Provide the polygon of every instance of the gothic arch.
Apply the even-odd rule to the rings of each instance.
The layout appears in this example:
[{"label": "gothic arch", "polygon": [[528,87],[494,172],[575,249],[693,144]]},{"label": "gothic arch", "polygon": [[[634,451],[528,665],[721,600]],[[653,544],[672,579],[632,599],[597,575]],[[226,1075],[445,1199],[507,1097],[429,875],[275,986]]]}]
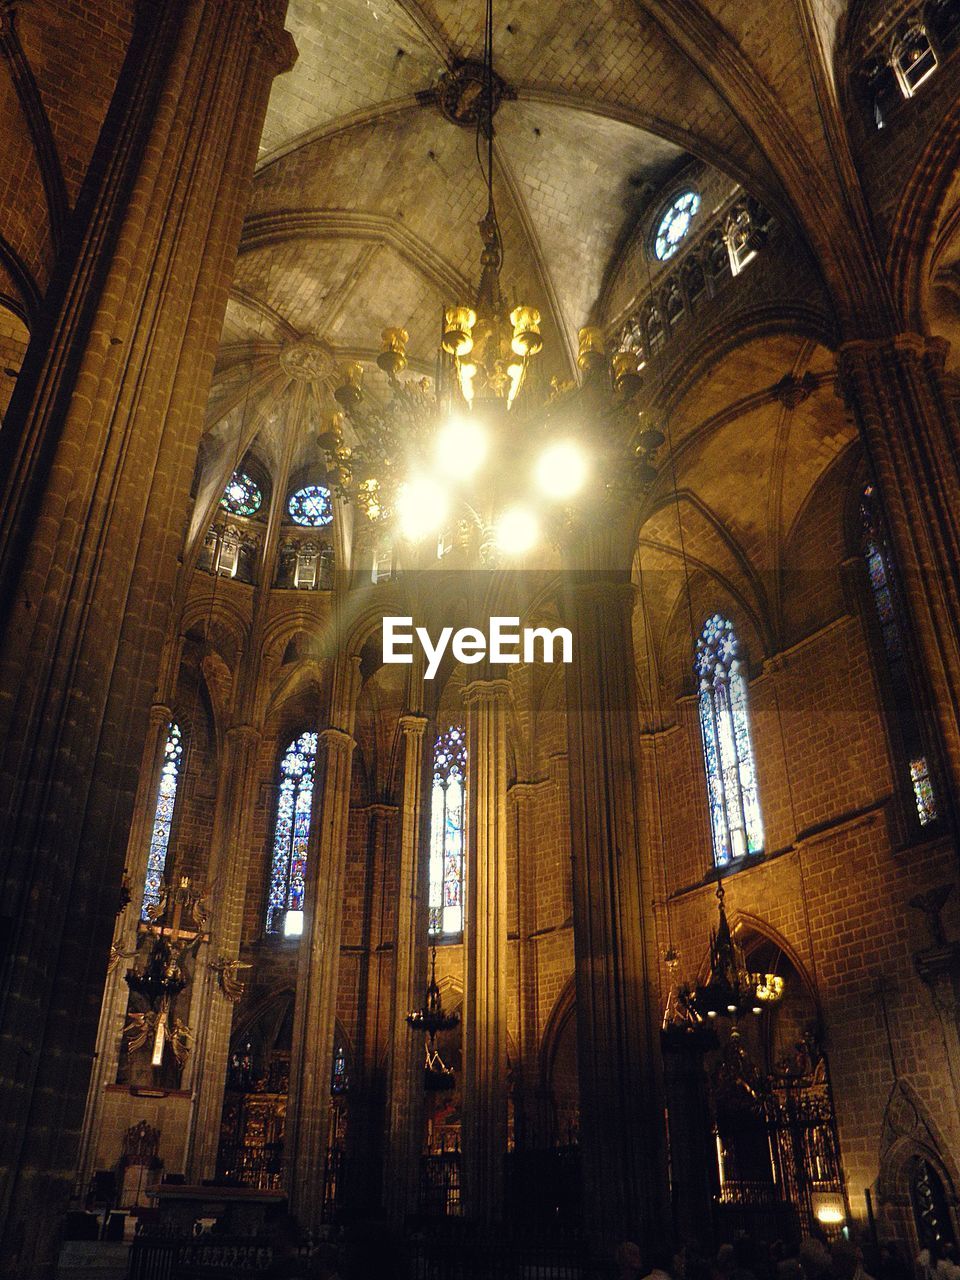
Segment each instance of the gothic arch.
[{"label": "gothic arch", "polygon": [[555,1001],[544,1027],[541,1039],[539,1054],[539,1074],[541,1085],[547,1087],[560,1038],[571,1017],[575,1017],[576,1009],[576,982],[574,973],[569,978]]},{"label": "gothic arch", "polygon": [[955,1231],[960,1217],[960,1201],[957,1196],[958,1170],[955,1158],[932,1116],[910,1084],[899,1079],[892,1088],[884,1113],[880,1144],[879,1170],[876,1185],[877,1209],[888,1229],[897,1234],[909,1233],[919,1248],[911,1200],[910,1176],[917,1160],[926,1161],[937,1173],[945,1191]]}]

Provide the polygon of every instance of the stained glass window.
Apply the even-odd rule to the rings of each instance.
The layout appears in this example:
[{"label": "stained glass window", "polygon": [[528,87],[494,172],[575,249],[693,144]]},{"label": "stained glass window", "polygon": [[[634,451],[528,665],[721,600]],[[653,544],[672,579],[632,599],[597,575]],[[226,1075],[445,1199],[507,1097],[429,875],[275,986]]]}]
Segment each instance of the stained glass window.
[{"label": "stained glass window", "polygon": [[181,730],[176,723],[171,723],[168,729],[155,809],[141,910],[141,919],[148,920],[147,908],[160,902],[161,889],[171,830],[183,750]]},{"label": "stained glass window", "polygon": [[325,526],[331,522],[333,513],[330,492],[320,485],[309,485],[299,489],[291,495],[288,504],[288,510],[292,520],[299,525],[315,527]]},{"label": "stained glass window", "polygon": [[247,474],[239,471],[234,473],[221,499],[220,505],[233,515],[251,516],[260,508],[262,501],[262,492],[254,480]]},{"label": "stained glass window", "polygon": [[905,754],[912,794],[920,824],[924,827],[938,817],[936,798],[918,720],[913,703],[905,649],[903,644],[900,613],[893,561],[884,530],[882,514],[873,485],[866,485],[861,502],[861,548],[866,566],[873,603],[889,671],[892,708],[902,740],[901,751]]},{"label": "stained glass window", "polygon": [[334,1047],[334,1052],[331,1076],[331,1095],[341,1095],[347,1092],[349,1082],[348,1077],[348,1069],[346,1051],[343,1044],[338,1041]]},{"label": "stained glass window", "polygon": [[429,869],[429,933],[433,937],[463,933],[464,802],[465,794],[466,746],[464,728],[454,725],[439,736],[435,747],[431,805],[431,839]]},{"label": "stained glass window", "polygon": [[746,684],[739,655],[739,646],[732,624],[716,613],[705,624],[697,646],[695,668],[699,683],[698,700],[715,862],[722,867],[733,859],[762,851],[764,839],[748,713]]},{"label": "stained glass window", "polygon": [[266,920],[266,932],[289,937],[300,937],[303,927],[304,882],[310,825],[317,743],[317,732],[305,732],[289,744],[280,762],[279,775],[279,793],[275,826]]},{"label": "stained glass window", "polygon": [[910,776],[919,820],[922,825],[926,825],[937,818],[937,808],[932,784],[930,779],[927,761],[925,756],[920,756],[910,761]]},{"label": "stained glass window", "polygon": [[656,256],[660,261],[665,261],[673,256],[688,233],[693,219],[700,207],[700,197],[695,191],[686,191],[677,197],[664,213],[658,226],[654,245]]}]

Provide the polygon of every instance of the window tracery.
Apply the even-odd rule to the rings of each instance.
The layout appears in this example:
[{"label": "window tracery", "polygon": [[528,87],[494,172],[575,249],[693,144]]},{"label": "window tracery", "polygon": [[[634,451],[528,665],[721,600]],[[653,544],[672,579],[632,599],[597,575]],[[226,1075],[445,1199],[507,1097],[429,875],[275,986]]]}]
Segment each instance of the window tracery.
[{"label": "window tracery", "polygon": [[881,513],[873,486],[868,484],[863,491],[860,509],[861,527],[861,547],[883,651],[890,674],[892,709],[902,741],[901,768],[906,767],[918,821],[923,828],[938,818],[936,794],[912,698],[892,555],[884,531]]},{"label": "window tracery", "polygon": [[313,484],[301,487],[290,496],[288,503],[288,512],[294,523],[304,526],[321,527],[328,525],[332,521],[333,511],[330,491],[322,486]]},{"label": "window tracery", "polygon": [[721,867],[738,858],[762,851],[764,840],[749,722],[746,684],[742,670],[737,637],[730,621],[716,613],[706,621],[697,646],[695,668],[698,679],[698,699],[715,861]]},{"label": "window tracery", "polygon": [[266,932],[287,937],[300,937],[303,927],[304,887],[312,804],[318,733],[309,731],[301,734],[289,744],[280,761],[277,811],[274,827],[273,848],[266,920]]},{"label": "window tracery", "polygon": [[248,517],[254,515],[259,509],[262,503],[262,491],[255,481],[245,472],[237,471],[233,475],[220,500],[220,506],[231,514]]},{"label": "window tracery", "polygon": [[431,802],[431,838],[429,868],[429,934],[433,939],[463,933],[464,807],[465,793],[466,749],[465,730],[460,726],[452,726],[438,737],[435,748]]},{"label": "window tracery", "polygon": [[170,722],[166,738],[160,780],[157,793],[141,910],[141,919],[148,920],[148,907],[159,904],[175,808],[183,750],[182,732],[177,722]]},{"label": "window tracery", "polygon": [[699,211],[701,200],[698,192],[687,190],[675,198],[663,214],[658,225],[654,245],[654,250],[658,261],[666,261],[676,253],[682,241],[688,234],[693,219]]}]

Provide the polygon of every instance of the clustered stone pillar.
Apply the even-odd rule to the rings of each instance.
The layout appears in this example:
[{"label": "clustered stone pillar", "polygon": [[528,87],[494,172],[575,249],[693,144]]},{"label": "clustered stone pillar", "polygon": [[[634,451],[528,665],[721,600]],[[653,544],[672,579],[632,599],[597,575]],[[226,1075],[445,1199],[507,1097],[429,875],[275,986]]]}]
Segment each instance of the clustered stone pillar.
[{"label": "clustered stone pillar", "polygon": [[638,816],[638,708],[631,625],[636,590],[625,575],[605,574],[569,571],[565,584],[565,612],[573,637],[573,661],[567,668],[567,690],[578,1049],[585,1228],[596,1249],[607,1255],[625,1238],[647,1243],[670,1227],[666,1203],[665,1132],[656,981],[657,968],[651,871],[641,843]]},{"label": "clustered stone pillar", "polygon": [[537,926],[537,860],[534,854],[537,838],[536,824],[537,797],[553,785],[548,782],[517,782],[509,790],[515,823],[516,876],[519,898],[516,980],[519,1032],[519,1073],[514,1090],[514,1138],[516,1147],[529,1150],[548,1148],[553,1137],[551,1100],[539,1073],[539,1032],[537,945],[534,936]]},{"label": "clustered stone pillar", "polygon": [[912,621],[911,637],[927,677],[926,710],[938,727],[948,791],[960,795],[960,434],[955,410],[942,375],[947,346],[944,340],[906,333],[886,340],[846,342],[839,352],[840,387],[857,420],[880,492],[897,563],[898,577]]},{"label": "clustered stone pillar", "polygon": [[341,654],[335,665],[329,726],[318,732],[316,779],[307,866],[303,929],[299,955],[285,1144],[286,1183],[292,1209],[306,1229],[318,1226],[322,1215],[330,1106],[330,1088],[339,970],[344,885],[356,707],[359,684],[359,657]]},{"label": "clustered stone pillar", "polygon": [[212,837],[209,875],[211,916],[209,947],[199,956],[197,979],[202,983],[199,1030],[193,1056],[195,1063],[193,1078],[194,1103],[187,1161],[189,1175],[194,1182],[215,1176],[234,1006],[221,989],[218,972],[211,968],[239,960],[251,844],[252,800],[256,791],[260,732],[248,723],[231,727],[227,732],[219,778]]},{"label": "clustered stone pillar", "polygon": [[72,1177],[100,1004],[98,991],[115,922],[115,900],[175,576],[199,436],[271,83],[293,56],[282,28],[284,0],[162,0],[137,7],[137,27],[91,168],[91,181],[70,235],[70,260],[62,260],[4,423],[0,454],[0,738],[5,744],[0,777],[1,909],[8,950],[0,1002],[0,1147],[0,1271],[25,1278],[51,1274]]},{"label": "clustered stone pillar", "polygon": [[394,969],[394,984],[389,1035],[391,1039],[384,1197],[389,1218],[397,1227],[417,1208],[419,1159],[422,1143],[423,1068],[424,1056],[422,1037],[414,1034],[406,1021],[406,1014],[422,1005],[425,976],[424,960],[428,921],[426,902],[426,843],[422,838],[423,822],[421,810],[425,776],[424,740],[427,721],[423,715],[409,714],[400,717],[402,740],[402,782]]},{"label": "clustered stone pillar", "polygon": [[507,1017],[507,914],[506,907],[507,843],[506,797],[507,715],[510,687],[506,680],[479,680],[464,689],[469,780],[466,821],[468,860],[466,871],[465,954],[463,1057],[462,1177],[465,1216],[486,1224],[497,1222],[502,1214],[504,1163],[507,1136],[506,1057]]},{"label": "clustered stone pillar", "polygon": [[385,949],[387,880],[392,851],[396,844],[397,806],[385,803],[367,805],[366,862],[357,989],[357,1021],[349,1070],[350,1105],[346,1137],[344,1206],[348,1213],[374,1216],[382,1205],[386,1093],[383,1060],[391,1040],[391,1030],[383,1013],[382,997],[392,988],[392,971],[385,983],[384,970],[392,967]]}]

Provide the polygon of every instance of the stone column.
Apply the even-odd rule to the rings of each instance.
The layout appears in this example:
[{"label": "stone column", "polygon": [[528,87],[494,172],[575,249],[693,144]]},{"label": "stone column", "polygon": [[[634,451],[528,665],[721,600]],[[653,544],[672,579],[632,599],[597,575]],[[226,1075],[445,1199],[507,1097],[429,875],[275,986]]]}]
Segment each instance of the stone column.
[{"label": "stone column", "polygon": [[366,866],[357,991],[357,1026],[350,1069],[350,1096],[346,1143],[346,1169],[345,1208],[358,1216],[376,1217],[382,1206],[386,1112],[385,1072],[381,1066],[391,1038],[389,993],[394,988],[392,971],[384,983],[384,969],[391,964],[384,946],[387,924],[386,879],[397,841],[397,806],[376,802],[367,807]]},{"label": "stone column", "polygon": [[549,1100],[540,1077],[537,945],[534,935],[537,928],[537,870],[534,849],[536,841],[536,798],[552,785],[548,782],[517,782],[509,790],[515,820],[517,857],[516,880],[519,894],[517,956],[516,972],[520,1059],[514,1097],[514,1136],[517,1149],[542,1150],[550,1145],[551,1131]]},{"label": "stone column", "polygon": [[569,571],[565,581],[565,618],[573,634],[573,662],[566,668],[579,1078],[585,1226],[595,1248],[607,1257],[621,1240],[641,1238],[641,1245],[670,1228],[666,1199],[665,1128],[660,1049],[652,874],[641,843],[638,815],[638,708],[631,624],[636,591],[626,574]]},{"label": "stone column", "polygon": [[465,962],[463,1044],[462,1178],[465,1217],[489,1225],[501,1219],[507,1131],[506,1064],[507,1014],[507,923],[506,900],[507,858],[506,783],[508,680],[478,680],[465,687],[467,753]]},{"label": "stone column", "polygon": [[271,82],[291,53],[282,33],[283,0],[162,0],[138,7],[137,28],[97,147],[68,258],[62,258],[0,435],[0,739],[5,745],[0,769],[2,922],[9,948],[0,995],[0,1076],[9,1082],[0,1101],[0,1269],[25,1278],[52,1274],[61,1218],[72,1179],[100,1003],[100,985],[114,925],[114,888],[119,882],[153,688],[168,620],[196,450]]},{"label": "stone column", "polygon": [[330,725],[319,732],[316,765],[316,782],[306,877],[303,936],[300,944],[285,1145],[286,1184],[292,1210],[306,1229],[317,1226],[321,1219],[330,1104],[330,1085],[338,987],[343,900],[356,703],[359,686],[359,658],[341,654],[334,671]]},{"label": "stone column", "polygon": [[427,900],[427,841],[423,838],[424,814],[423,795],[427,795],[424,741],[427,718],[410,713],[399,720],[402,737],[402,779],[393,998],[391,1002],[390,1055],[384,1198],[390,1220],[397,1228],[418,1208],[419,1172],[423,1124],[423,1041],[406,1023],[406,1014],[422,1005],[425,982],[425,962],[428,921]]},{"label": "stone column", "polygon": [[915,652],[927,680],[917,691],[929,722],[937,725],[946,775],[937,800],[945,805],[960,792],[960,439],[955,408],[944,384],[943,369],[947,346],[944,340],[906,333],[887,340],[847,342],[839,351],[840,387],[857,420],[883,504],[905,605],[913,625],[905,640]]},{"label": "stone column", "polygon": [[187,1159],[188,1176],[193,1182],[215,1177],[234,1004],[223,991],[219,975],[210,967],[239,959],[251,846],[251,828],[256,790],[260,731],[248,724],[232,726],[226,733],[215,807],[209,869],[211,921],[210,944],[199,954],[195,981],[201,982],[200,1019],[194,1052],[193,1109]]},{"label": "stone column", "polygon": [[712,1245],[713,1229],[712,1207],[715,1190],[716,1151],[712,1135],[703,1044],[680,1041],[664,1046],[665,1094],[669,1113],[670,1161],[673,1218],[678,1239],[697,1243],[707,1250]]}]

